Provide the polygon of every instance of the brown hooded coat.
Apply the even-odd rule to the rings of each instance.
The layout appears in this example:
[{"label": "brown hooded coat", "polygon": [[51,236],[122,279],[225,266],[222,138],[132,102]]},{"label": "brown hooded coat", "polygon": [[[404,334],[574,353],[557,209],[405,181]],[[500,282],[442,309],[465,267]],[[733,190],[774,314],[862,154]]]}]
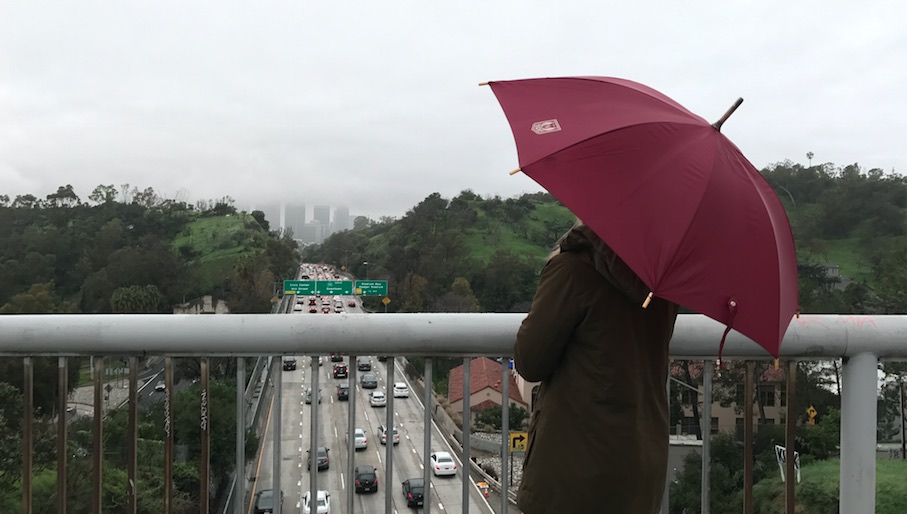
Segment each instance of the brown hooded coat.
[{"label": "brown hooded coat", "polygon": [[520,327],[514,349],[516,370],[527,380],[541,382],[530,424],[528,444],[517,503],[525,514],[578,513],[655,514],[659,509],[665,485],[668,447],[668,409],[666,391],[668,348],[679,307],[657,298],[645,309],[640,308],[648,289],[618,257],[585,226],[573,229],[560,244],[560,253],[552,257],[543,270],[530,311]]}]

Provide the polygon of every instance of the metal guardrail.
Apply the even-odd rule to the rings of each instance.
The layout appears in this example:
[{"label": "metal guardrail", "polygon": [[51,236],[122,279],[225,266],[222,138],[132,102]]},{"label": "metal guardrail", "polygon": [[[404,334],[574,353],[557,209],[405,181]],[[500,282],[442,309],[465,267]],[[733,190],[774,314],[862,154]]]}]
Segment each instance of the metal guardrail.
[{"label": "metal guardrail", "polygon": [[[514,338],[524,314],[338,314],[330,316],[284,316],[250,315],[207,316],[177,315],[168,316],[142,315],[13,315],[0,317],[0,355],[22,356],[123,355],[205,356],[324,355],[333,352],[363,355],[409,355],[459,357],[510,355]],[[792,321],[781,349],[781,357],[789,361],[845,358],[842,377],[840,512],[873,512],[875,508],[875,480],[877,397],[877,367],[880,360],[890,359],[907,360],[907,316],[803,316]],[[677,322],[670,352],[673,357],[687,359],[714,359],[724,326],[699,315],[681,315]],[[724,356],[729,359],[767,359],[764,351],[743,336],[732,332],[727,339]]]}]

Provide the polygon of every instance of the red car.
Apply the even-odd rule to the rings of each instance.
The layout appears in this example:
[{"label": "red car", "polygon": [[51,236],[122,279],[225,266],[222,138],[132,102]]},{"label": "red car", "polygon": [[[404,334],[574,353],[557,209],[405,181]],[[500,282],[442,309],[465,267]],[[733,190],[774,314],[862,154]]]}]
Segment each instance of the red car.
[{"label": "red car", "polygon": [[356,307],[356,302],[353,300],[349,300],[347,303],[348,306],[351,307]]}]

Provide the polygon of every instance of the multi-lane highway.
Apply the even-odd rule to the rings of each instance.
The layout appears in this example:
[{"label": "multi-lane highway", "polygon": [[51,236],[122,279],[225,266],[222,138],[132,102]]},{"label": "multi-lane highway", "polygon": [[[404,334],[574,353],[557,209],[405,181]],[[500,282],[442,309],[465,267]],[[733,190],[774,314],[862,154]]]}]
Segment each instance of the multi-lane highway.
[{"label": "multi-lane highway", "polygon": [[[387,407],[371,407],[368,394],[375,390],[384,392],[392,397],[393,382],[408,382],[401,371],[401,365],[395,365],[395,377],[388,377],[388,362],[380,362],[376,356],[370,356],[372,370],[379,380],[377,389],[363,389],[358,381],[366,371],[356,370],[355,381],[346,378],[333,378],[330,356],[322,356],[323,365],[318,370],[318,386],[321,391],[322,403],[305,404],[306,390],[312,386],[311,359],[297,355],[297,369],[281,371],[281,401],[279,406],[274,402],[269,405],[259,454],[255,456],[249,476],[255,477],[251,497],[259,490],[273,488],[273,436],[276,416],[275,409],[280,408],[280,488],[284,495],[283,512],[302,512],[301,498],[310,488],[311,471],[307,470],[307,456],[310,445],[313,408],[318,408],[319,445],[329,448],[330,464],[328,469],[318,472],[318,488],[330,492],[330,514],[349,513],[347,494],[354,485],[353,470],[348,468],[348,459],[351,446],[347,442],[349,407],[355,408],[355,427],[364,429],[368,442],[367,449],[354,451],[354,466],[371,465],[377,469],[379,488],[377,493],[353,494],[353,512],[372,513],[385,511],[389,494],[392,512],[403,512],[416,509],[407,507],[402,491],[402,482],[409,478],[424,477],[424,411],[421,400],[411,389],[409,398],[389,398],[393,411],[392,415],[401,440],[392,450],[391,481],[387,480],[385,446],[379,443],[378,426],[386,424]],[[467,512],[467,507],[463,505],[463,465],[457,460],[457,474],[450,477],[432,477],[429,497],[431,512]],[[308,308],[290,315],[353,315],[362,312],[360,298],[343,296],[340,300],[343,306],[342,313],[323,313],[318,298],[319,310],[310,314]],[[468,494],[468,512],[479,513],[494,512],[486,501],[470,482]],[[430,432],[432,452],[439,451],[454,452],[434,425]],[[341,383],[349,383],[350,401],[338,401],[337,386]],[[342,360],[349,368],[358,365],[346,355]],[[307,307],[309,298],[298,298]]]},{"label": "multi-lane highway", "polygon": [[[337,400],[336,385],[348,379],[332,379],[330,358],[323,356],[324,363],[319,372],[319,384],[323,395],[319,427],[321,444],[330,449],[330,468],[319,473],[319,488],[331,493],[331,513],[347,513],[347,492],[352,486],[351,470],[346,469],[350,447],[346,442],[349,406],[355,406],[355,426],[364,429],[368,439],[368,447],[355,453],[355,465],[369,464],[378,469],[379,493],[355,494],[353,512],[384,512],[386,494],[391,494],[393,512],[409,511],[403,498],[401,484],[407,478],[423,477],[423,450],[424,446],[423,413],[420,399],[411,394],[409,398],[394,398],[394,415],[401,442],[393,448],[392,484],[387,483],[385,469],[385,447],[378,442],[378,426],[385,424],[386,407],[370,407],[367,390],[350,384],[350,402]],[[306,463],[310,440],[311,409],[318,404],[305,404],[305,391],[310,385],[311,368],[307,364],[293,371],[282,371],[281,434],[281,488],[284,494],[284,512],[300,512],[300,498],[309,490],[310,476]],[[433,477],[431,491],[432,510],[436,512],[465,512],[462,502],[462,466],[458,465],[457,475],[452,477]],[[256,477],[255,486],[258,490],[272,488],[273,420],[273,403],[268,412],[267,430],[262,440],[261,451],[254,462],[252,473]],[[373,372],[378,375],[378,390],[391,392],[393,382],[406,380],[398,371],[394,380],[388,381],[386,365],[372,356]],[[492,512],[490,507],[476,491],[470,490],[468,511],[478,513]],[[451,451],[434,427],[431,432],[431,451]],[[297,357],[300,364],[309,360]],[[343,361],[349,365],[349,357]]]}]

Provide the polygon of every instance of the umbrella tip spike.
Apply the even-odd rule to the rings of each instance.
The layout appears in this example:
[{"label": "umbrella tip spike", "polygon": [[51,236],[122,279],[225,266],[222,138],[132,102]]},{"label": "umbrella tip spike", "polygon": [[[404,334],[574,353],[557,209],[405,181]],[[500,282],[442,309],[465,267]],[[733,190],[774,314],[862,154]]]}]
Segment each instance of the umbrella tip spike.
[{"label": "umbrella tip spike", "polygon": [[488,86],[489,84],[489,82],[481,82],[478,84],[481,88],[481,86]]},{"label": "umbrella tip spike", "polygon": [[728,110],[719,120],[712,124],[713,127],[720,132],[721,128],[724,123],[735,111],[744,101],[742,97],[739,97],[735,102]]}]

